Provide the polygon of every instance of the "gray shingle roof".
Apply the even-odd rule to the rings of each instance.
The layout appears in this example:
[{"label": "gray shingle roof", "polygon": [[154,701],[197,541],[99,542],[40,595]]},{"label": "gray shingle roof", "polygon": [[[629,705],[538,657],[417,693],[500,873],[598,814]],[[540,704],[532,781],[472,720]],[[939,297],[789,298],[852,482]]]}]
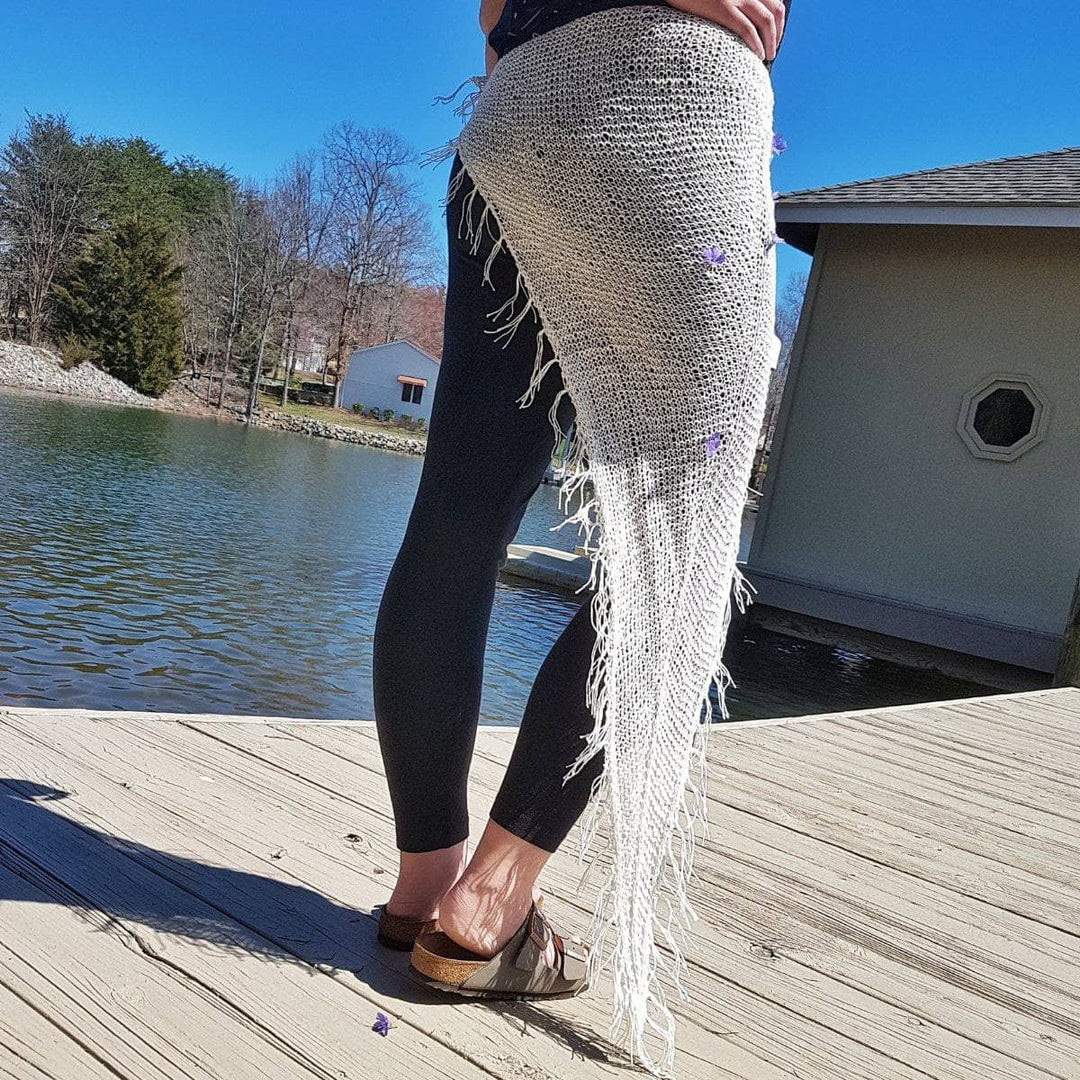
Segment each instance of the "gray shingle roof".
[{"label": "gray shingle roof", "polygon": [[1066,147],[1058,150],[943,167],[828,186],[782,193],[776,206],[814,206],[844,204],[953,204],[977,206],[1061,206],[1080,207],[1080,147]]}]

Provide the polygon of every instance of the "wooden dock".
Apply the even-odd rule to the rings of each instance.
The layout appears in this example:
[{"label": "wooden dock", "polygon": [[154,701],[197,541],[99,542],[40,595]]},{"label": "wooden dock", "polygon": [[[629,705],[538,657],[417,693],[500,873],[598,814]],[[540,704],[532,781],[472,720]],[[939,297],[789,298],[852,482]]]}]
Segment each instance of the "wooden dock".
[{"label": "wooden dock", "polygon": [[[0,1076],[25,1080],[255,1080],[427,1077],[539,1080],[640,1075],[608,1041],[609,989],[602,983],[578,999],[550,1004],[454,1004],[407,981],[406,957],[377,947],[371,908],[387,896],[395,864],[390,817],[374,730],[367,724],[32,709],[0,707],[0,1010]],[[1080,689],[1053,690],[726,727],[712,739],[712,837],[699,848],[689,1001],[681,1003],[676,1077],[718,1080],[1077,1080],[1080,1071]],[[557,855],[543,881],[552,917],[574,934],[586,929],[595,882],[577,891],[580,871],[572,850]],[[479,735],[473,778],[477,836],[515,733],[485,728]],[[386,1037],[371,1030],[379,1010],[391,1019]]]}]

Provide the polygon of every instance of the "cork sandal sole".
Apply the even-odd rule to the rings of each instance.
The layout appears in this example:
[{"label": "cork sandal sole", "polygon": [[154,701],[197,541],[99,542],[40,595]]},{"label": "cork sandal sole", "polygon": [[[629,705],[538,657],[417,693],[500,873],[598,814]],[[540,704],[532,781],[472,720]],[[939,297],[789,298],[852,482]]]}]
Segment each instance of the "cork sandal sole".
[{"label": "cork sandal sole", "polygon": [[410,967],[409,976],[414,982],[448,995],[473,1000],[479,999],[498,1000],[562,1000],[578,996],[588,989],[588,984],[584,983],[576,989],[550,993],[536,993],[463,988],[431,978],[420,973],[417,969]]}]

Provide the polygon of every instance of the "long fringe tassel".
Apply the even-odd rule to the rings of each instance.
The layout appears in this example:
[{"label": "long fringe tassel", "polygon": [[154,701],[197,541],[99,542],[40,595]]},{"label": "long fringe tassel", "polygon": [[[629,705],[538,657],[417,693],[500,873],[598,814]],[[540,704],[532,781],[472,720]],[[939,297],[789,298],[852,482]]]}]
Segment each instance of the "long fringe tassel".
[{"label": "long fringe tassel", "polygon": [[[465,123],[481,93],[487,75],[475,75],[466,79],[449,95],[436,97],[432,104],[445,104],[453,101],[464,86],[471,84],[475,87],[457,106],[453,111],[454,115],[460,118]],[[440,146],[428,150],[419,158],[422,166],[436,165],[453,157],[458,150],[458,140],[456,136]]]},{"label": "long fringe tassel", "polygon": [[[714,688],[722,720],[730,719],[726,693],[736,683],[721,657],[734,607],[745,614],[756,590],[736,565],[723,621],[719,654],[700,693],[701,721],[693,742],[685,784],[685,793],[668,845],[667,855],[658,888],[664,907],[653,916],[652,991],[643,1002],[634,998],[635,988],[615,976],[611,1038],[627,1046],[631,1062],[636,1060],[656,1075],[669,1075],[674,1063],[674,1020],[658,976],[665,974],[685,1001],[687,931],[698,916],[688,898],[700,827],[703,838],[709,835],[707,804],[709,736],[713,726],[712,692]],[[609,619],[611,608],[608,549],[600,503],[593,491],[587,432],[576,423],[569,438],[556,419],[560,398],[573,391],[563,386],[548,411],[556,446],[567,439],[558,503],[564,517],[551,531],[576,525],[591,563],[589,577],[576,591],[592,591],[591,620],[596,633],[585,697],[596,723],[577,759],[568,768],[563,781],[575,776],[597,754],[609,746],[611,731],[605,675],[610,659]],[[583,888],[596,866],[607,860],[609,868],[599,887],[590,936],[589,981],[594,983],[611,963],[617,931],[614,872],[607,857],[613,849],[613,829],[607,828],[607,842],[601,847],[598,841],[605,824],[612,825],[612,788],[606,770],[593,781],[589,804],[580,821],[578,864],[585,867],[579,883]],[[548,338],[541,306],[520,269],[512,296],[488,315],[494,320],[509,315],[505,322],[489,330],[506,347],[530,312],[540,324],[533,370],[527,389],[519,399],[519,408],[532,404],[547,372],[559,361],[553,346],[553,358],[544,363],[544,343]],[[488,204],[475,222],[476,182],[465,197],[458,235],[472,241],[475,255],[487,229],[494,242],[482,280],[491,285],[490,269],[498,252],[505,249],[513,256],[494,212]],[[452,175],[444,205],[456,198],[467,175],[463,164]],[[666,1048],[661,1060],[655,1060],[644,1044],[647,1031],[656,1036]],[[514,312],[522,296],[525,304]]]}]

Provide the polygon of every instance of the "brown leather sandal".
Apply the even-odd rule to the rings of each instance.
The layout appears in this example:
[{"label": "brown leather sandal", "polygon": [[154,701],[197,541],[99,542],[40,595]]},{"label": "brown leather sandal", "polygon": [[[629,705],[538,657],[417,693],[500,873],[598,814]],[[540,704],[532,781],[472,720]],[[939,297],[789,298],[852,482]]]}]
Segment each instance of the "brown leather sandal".
[{"label": "brown leather sandal", "polygon": [[[421,934],[432,932],[438,929],[438,919],[418,920],[392,914],[387,911],[385,905],[378,905],[379,915],[377,937],[379,943],[389,948],[400,951],[411,951],[416,940]],[[537,901],[538,908],[543,909],[544,899],[541,895]]]},{"label": "brown leather sandal", "polygon": [[[566,998],[575,996],[587,989],[587,971],[588,947],[576,939],[567,940],[553,930],[535,902],[522,925],[502,950],[489,959],[455,944],[445,933],[437,930],[421,934],[413,947],[410,963],[412,977],[430,988],[467,997],[499,999]],[[556,968],[550,968],[543,961],[548,942],[555,942]]]},{"label": "brown leather sandal", "polygon": [[378,942],[386,947],[400,951],[410,951],[419,935],[436,930],[438,926],[438,920],[417,920],[391,914],[386,909],[385,905],[380,905],[377,935]]}]

